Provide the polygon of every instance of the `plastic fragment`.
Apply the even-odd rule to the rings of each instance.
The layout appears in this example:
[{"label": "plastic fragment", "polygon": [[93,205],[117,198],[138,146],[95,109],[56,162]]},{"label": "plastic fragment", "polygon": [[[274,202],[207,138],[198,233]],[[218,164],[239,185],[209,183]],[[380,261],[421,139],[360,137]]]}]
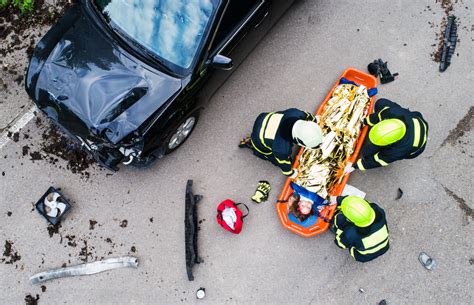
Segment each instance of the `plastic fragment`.
[{"label": "plastic fragment", "polygon": [[196,292],[196,298],[199,299],[203,299],[205,296],[205,288],[201,288],[203,287],[199,288]]},{"label": "plastic fragment", "polygon": [[198,255],[198,249],[197,245],[198,237],[198,228],[197,203],[203,198],[201,195],[197,195],[193,194],[192,185],[193,187],[193,180],[188,180],[186,185],[185,202],[185,218],[184,222],[185,226],[185,248],[186,270],[189,282],[194,280],[193,270],[192,269],[194,265],[202,262],[202,259]]},{"label": "plastic fragment", "polygon": [[437,262],[424,252],[421,252],[418,258],[420,262],[427,270],[431,270],[437,266]]},{"label": "plastic fragment", "polygon": [[451,59],[455,49],[458,37],[457,32],[457,26],[455,22],[456,16],[449,16],[447,22],[443,42],[443,49],[440,62],[439,69],[440,72],[444,72],[447,69],[451,62]]},{"label": "plastic fragment", "polygon": [[403,194],[403,190],[400,188],[399,187],[397,191],[397,195],[395,199],[396,200],[400,200],[398,199],[402,198]]}]

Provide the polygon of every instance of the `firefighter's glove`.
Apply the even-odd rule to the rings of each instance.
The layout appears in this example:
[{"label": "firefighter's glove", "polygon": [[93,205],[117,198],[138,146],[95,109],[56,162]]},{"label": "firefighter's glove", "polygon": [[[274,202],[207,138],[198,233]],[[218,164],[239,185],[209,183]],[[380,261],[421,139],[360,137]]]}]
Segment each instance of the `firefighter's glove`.
[{"label": "firefighter's glove", "polygon": [[267,181],[261,180],[263,181],[259,181],[259,183],[257,189],[255,193],[251,198],[254,202],[259,203],[268,199],[270,190],[271,190],[271,187],[268,181]]}]

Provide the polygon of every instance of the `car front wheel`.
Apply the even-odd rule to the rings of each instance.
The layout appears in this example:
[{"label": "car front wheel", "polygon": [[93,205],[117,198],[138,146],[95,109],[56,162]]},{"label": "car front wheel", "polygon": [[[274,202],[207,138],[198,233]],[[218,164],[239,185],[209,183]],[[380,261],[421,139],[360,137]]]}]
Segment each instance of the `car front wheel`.
[{"label": "car front wheel", "polygon": [[199,118],[199,113],[195,112],[182,119],[175,130],[171,132],[171,134],[168,139],[167,144],[166,150],[166,154],[168,154],[175,150],[183,144],[188,138],[194,129],[197,123]]}]

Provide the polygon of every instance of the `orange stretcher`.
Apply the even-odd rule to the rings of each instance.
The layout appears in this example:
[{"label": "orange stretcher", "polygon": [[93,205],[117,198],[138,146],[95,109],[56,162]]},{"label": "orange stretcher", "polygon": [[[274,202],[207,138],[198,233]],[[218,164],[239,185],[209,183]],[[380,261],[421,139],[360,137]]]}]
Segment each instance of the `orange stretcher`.
[{"label": "orange stretcher", "polygon": [[[333,217],[336,207],[335,205],[325,206],[317,220],[314,224],[308,227],[304,227],[290,220],[287,211],[287,202],[281,202],[286,201],[293,192],[292,188],[290,186],[292,179],[288,178],[285,183],[277,201],[276,208],[281,224],[290,231],[304,237],[311,237],[325,232],[329,227],[329,223],[323,220],[323,218],[330,219]],[[376,87],[377,81],[373,76],[353,68],[347,68],[338,79],[319,107],[316,113],[318,115],[322,112],[325,105],[331,97],[335,87],[339,85],[339,80],[343,77],[360,85],[363,85],[369,89]],[[354,145],[356,146],[353,154],[349,157],[348,161],[354,163],[363,143],[367,133],[368,127],[364,126]],[[341,195],[344,188],[349,178],[350,174],[347,174],[340,183],[333,188],[331,194],[336,196]],[[297,168],[299,164],[300,155],[302,154],[304,148],[301,148],[298,153],[292,167]],[[369,109],[369,113],[371,113],[373,108],[375,98],[374,96],[370,98]]]}]

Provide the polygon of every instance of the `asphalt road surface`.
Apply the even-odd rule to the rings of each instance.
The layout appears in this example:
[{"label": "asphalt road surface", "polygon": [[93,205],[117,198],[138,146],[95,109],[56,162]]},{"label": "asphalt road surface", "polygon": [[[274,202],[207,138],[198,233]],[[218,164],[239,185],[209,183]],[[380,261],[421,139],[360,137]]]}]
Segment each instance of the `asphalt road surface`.
[{"label": "asphalt road surface", "polygon": [[[474,304],[473,197],[473,111],[472,84],[474,80],[473,26],[473,0],[452,1],[459,21],[459,42],[450,67],[440,74],[431,54],[436,51],[444,10],[436,0],[424,1],[333,1],[301,0],[294,4],[208,104],[191,138],[177,151],[146,170],[124,168],[113,174],[94,165],[75,173],[67,169],[67,161],[50,159],[42,150],[44,127],[38,126],[36,117],[23,115],[32,105],[22,87],[4,69],[0,73],[3,82],[12,84],[1,96],[1,122],[3,134],[22,116],[26,125],[20,130],[17,138],[4,140],[0,152],[0,247],[7,252],[0,257],[0,304],[23,304],[29,294],[41,304],[377,304],[384,299],[390,304]],[[337,248],[330,233],[307,239],[292,234],[280,225],[273,205],[285,180],[279,169],[238,148],[238,140],[250,131],[255,117],[261,112],[294,107],[314,111],[339,76],[347,66],[365,70],[368,63],[379,57],[388,61],[390,70],[401,74],[395,82],[379,86],[379,97],[385,97],[422,113],[430,125],[428,147],[417,159],[397,162],[389,167],[351,174],[349,183],[366,192],[367,199],[378,203],[386,210],[392,248],[382,257],[365,264],[354,262],[348,252]],[[57,280],[33,287],[28,278],[38,272],[57,267],[123,255],[135,255],[140,261],[138,269],[120,269],[95,275]],[[199,204],[199,250],[204,262],[194,268],[195,281],[188,282],[185,269],[184,234],[184,192],[187,179],[194,179],[194,192],[205,197]],[[50,185],[60,187],[73,206],[55,233],[32,207]],[[248,204],[250,211],[240,235],[233,235],[221,229],[215,222],[215,207],[225,198]],[[269,180],[272,186],[270,200],[257,206],[249,200],[261,178]],[[418,254],[425,250],[439,265],[432,271],[425,270],[418,261]],[[27,64],[26,54],[18,53],[2,59],[3,64]],[[206,298],[197,301],[195,293],[200,286],[206,288]],[[402,198],[395,200],[399,187],[403,192]]]}]

